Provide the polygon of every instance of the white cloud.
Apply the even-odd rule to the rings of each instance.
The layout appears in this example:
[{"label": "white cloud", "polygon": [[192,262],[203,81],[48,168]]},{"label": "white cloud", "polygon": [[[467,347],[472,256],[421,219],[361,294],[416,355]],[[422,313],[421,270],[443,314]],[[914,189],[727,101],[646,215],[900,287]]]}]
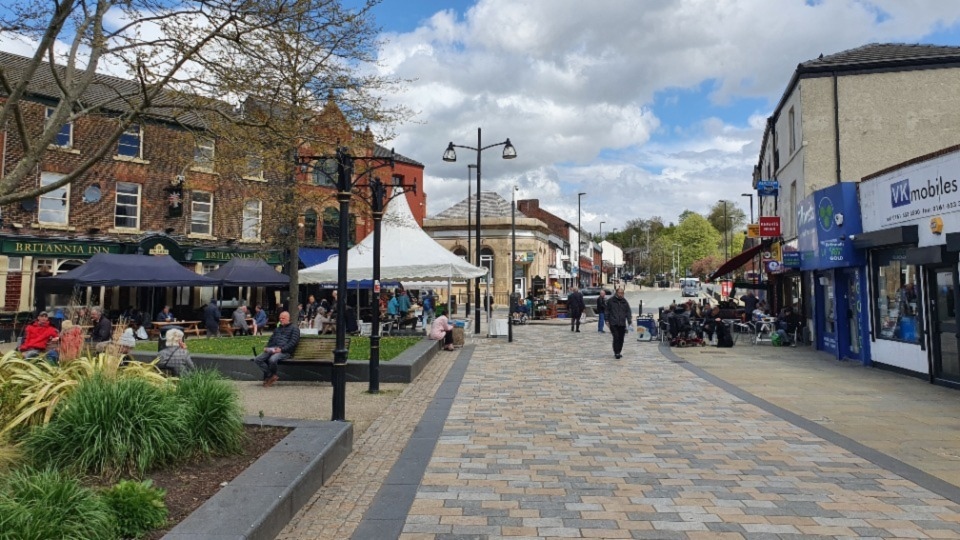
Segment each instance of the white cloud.
[{"label": "white cloud", "polygon": [[[583,200],[583,225],[594,228],[602,219],[611,230],[631,218],[658,215],[673,222],[684,208],[702,212],[724,196],[748,209],[745,197],[765,123],[798,63],[872,42],[917,42],[932,31],[954,26],[960,19],[960,4],[928,0],[905,3],[894,0],[827,0],[811,5],[801,0],[706,0],[648,1],[594,0],[587,5],[571,0],[480,0],[465,13],[437,12],[412,33],[391,34],[380,55],[384,73],[416,80],[398,98],[419,114],[415,122],[402,126],[394,143],[398,151],[425,163],[431,215],[466,197],[466,163],[473,163],[476,153],[460,148],[455,165],[439,160],[448,141],[475,147],[477,126],[482,127],[484,146],[510,137],[518,152],[517,160],[501,161],[498,148],[483,152],[483,186],[509,198],[512,185],[518,184],[523,198],[539,197],[542,206],[575,223],[578,191],[590,193]],[[672,89],[696,90],[706,82],[711,102],[723,105],[744,97],[765,99],[769,108],[724,121],[711,114],[663,133],[652,99],[659,92]]]}]

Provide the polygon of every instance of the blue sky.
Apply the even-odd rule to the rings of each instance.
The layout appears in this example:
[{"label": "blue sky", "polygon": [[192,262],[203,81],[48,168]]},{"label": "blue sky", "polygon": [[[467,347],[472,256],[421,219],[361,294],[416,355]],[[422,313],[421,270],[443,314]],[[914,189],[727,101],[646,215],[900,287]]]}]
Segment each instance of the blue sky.
[{"label": "blue sky", "polygon": [[582,201],[584,227],[592,230],[603,220],[608,231],[633,218],[659,216],[673,222],[685,208],[703,213],[720,198],[730,198],[747,213],[748,200],[738,195],[750,190],[750,175],[758,155],[763,128],[798,63],[877,41],[960,45],[960,3],[931,0],[672,0],[594,0],[588,4],[571,0],[539,0],[419,1],[385,0],[374,10],[385,41],[380,56],[382,73],[413,79],[407,89],[393,98],[418,112],[412,122],[396,127],[397,137],[385,143],[426,165],[425,184],[430,216],[466,197],[466,164],[474,158],[465,151],[455,165],[439,159],[448,141],[474,146],[477,127],[483,127],[484,145],[510,136],[519,158],[503,162],[493,150],[483,153],[483,188],[508,197],[516,184],[521,198],[540,198],[542,206],[575,223],[578,191],[589,193]]}]

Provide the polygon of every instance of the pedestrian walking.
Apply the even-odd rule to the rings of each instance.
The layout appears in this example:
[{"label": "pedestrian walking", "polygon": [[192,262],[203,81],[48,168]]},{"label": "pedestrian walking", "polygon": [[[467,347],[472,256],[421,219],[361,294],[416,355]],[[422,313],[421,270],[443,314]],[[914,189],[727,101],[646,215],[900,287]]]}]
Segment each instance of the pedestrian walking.
[{"label": "pedestrian walking", "polygon": [[574,286],[568,295],[567,300],[567,307],[568,313],[571,318],[571,331],[580,332],[580,319],[584,311],[585,307],[583,296],[578,287]]},{"label": "pedestrian walking", "polygon": [[605,333],[604,326],[605,328],[605,319],[606,305],[605,290],[601,289],[597,301],[596,307],[596,311],[598,315],[598,331],[601,333]]},{"label": "pedestrian walking", "polygon": [[624,298],[624,289],[618,286],[614,296],[607,302],[606,309],[606,320],[611,332],[613,336],[613,351],[616,359],[622,358],[622,351],[626,332],[628,326],[632,326],[632,311],[627,300]]}]

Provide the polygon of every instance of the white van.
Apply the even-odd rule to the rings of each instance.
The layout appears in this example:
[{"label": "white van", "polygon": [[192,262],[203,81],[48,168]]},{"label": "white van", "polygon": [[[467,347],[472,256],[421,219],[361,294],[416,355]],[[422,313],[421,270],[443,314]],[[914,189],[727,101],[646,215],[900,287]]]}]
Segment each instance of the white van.
[{"label": "white van", "polygon": [[698,278],[682,278],[680,282],[681,292],[682,297],[697,297],[700,293],[700,282]]}]

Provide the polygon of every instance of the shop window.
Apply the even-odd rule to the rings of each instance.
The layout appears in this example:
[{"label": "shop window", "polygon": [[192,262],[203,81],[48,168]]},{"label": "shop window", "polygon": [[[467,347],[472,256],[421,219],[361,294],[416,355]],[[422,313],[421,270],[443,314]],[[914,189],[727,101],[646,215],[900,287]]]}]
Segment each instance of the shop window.
[{"label": "shop window", "polygon": [[876,334],[878,338],[919,344],[918,310],[921,300],[917,282],[916,267],[905,263],[907,248],[895,248],[873,252],[873,272],[877,297],[875,305]]}]

